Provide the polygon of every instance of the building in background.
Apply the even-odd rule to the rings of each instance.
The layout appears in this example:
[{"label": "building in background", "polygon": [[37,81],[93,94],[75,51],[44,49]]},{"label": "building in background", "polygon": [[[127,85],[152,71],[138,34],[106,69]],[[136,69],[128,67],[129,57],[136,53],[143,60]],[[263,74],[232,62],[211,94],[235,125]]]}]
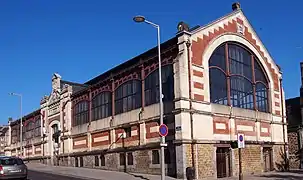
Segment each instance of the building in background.
[{"label": "building in background", "polygon": [[9,137],[9,133],[8,135],[9,131],[8,132],[9,128],[6,124],[6,126],[0,126],[0,153],[1,157],[3,155],[5,155],[5,151],[4,150],[7,145],[7,144]]},{"label": "building in background", "polygon": [[303,168],[303,158],[302,154],[303,142],[303,121],[302,117],[303,109],[303,62],[300,63],[301,77],[301,82],[300,95],[299,97],[291,98],[286,100],[287,114],[287,120],[288,126],[287,128],[288,132],[289,150],[290,168],[298,169],[299,168]]},{"label": "building in background", "polygon": [[[166,139],[168,145],[165,151],[166,174],[170,176],[184,178],[188,167],[194,167],[196,179],[211,177],[219,178],[238,175],[238,150],[230,147],[231,142],[236,140],[238,133],[244,133],[246,146],[243,151],[243,173],[257,173],[281,168],[285,160],[287,140],[287,130],[285,120],[285,109],[284,92],[281,84],[282,76],[279,68],[271,57],[240,8],[240,4],[236,3],[232,7],[232,12],[204,26],[198,26],[191,28],[183,22],[179,23],[176,36],[161,44],[163,97],[164,105],[164,123],[169,127],[169,133]],[[144,53],[82,84],[63,81],[58,74],[54,74],[52,81],[52,94],[42,99],[40,109],[24,117],[24,135],[25,150],[22,156],[27,159],[40,161],[55,165],[96,168],[121,171],[160,174],[160,169],[159,104],[158,63],[157,46]],[[6,149],[8,154],[16,155],[19,151],[20,119],[10,123],[11,139],[10,145]]]}]

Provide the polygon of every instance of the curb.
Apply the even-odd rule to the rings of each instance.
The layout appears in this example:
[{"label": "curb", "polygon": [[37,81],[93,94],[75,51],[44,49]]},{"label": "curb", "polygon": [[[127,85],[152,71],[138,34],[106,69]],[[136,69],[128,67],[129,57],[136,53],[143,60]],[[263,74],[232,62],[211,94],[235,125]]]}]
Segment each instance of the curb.
[{"label": "curb", "polygon": [[72,175],[67,175],[67,174],[49,171],[45,171],[29,169],[29,171],[31,171],[43,173],[50,174],[59,175],[65,177],[69,177],[81,179],[86,180],[106,180],[104,179],[99,179],[84,177]]}]

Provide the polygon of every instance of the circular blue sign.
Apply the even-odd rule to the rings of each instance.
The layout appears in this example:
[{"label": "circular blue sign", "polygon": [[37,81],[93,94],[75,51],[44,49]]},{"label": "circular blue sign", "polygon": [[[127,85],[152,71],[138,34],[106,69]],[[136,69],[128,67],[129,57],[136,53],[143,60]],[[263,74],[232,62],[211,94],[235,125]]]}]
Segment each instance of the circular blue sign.
[{"label": "circular blue sign", "polygon": [[242,142],[244,138],[243,139],[243,135],[239,135],[239,140]]},{"label": "circular blue sign", "polygon": [[160,125],[159,130],[159,134],[162,136],[167,136],[168,132],[168,128],[165,124],[161,124],[163,125]]}]

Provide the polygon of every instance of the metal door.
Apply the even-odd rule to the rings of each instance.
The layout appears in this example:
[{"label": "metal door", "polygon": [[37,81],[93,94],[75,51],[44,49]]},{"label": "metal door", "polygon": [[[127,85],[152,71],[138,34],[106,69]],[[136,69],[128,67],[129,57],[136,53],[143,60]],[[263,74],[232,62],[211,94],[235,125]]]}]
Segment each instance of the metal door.
[{"label": "metal door", "polygon": [[217,178],[231,177],[231,170],[230,149],[228,148],[217,148],[216,152],[216,156],[217,172]]}]

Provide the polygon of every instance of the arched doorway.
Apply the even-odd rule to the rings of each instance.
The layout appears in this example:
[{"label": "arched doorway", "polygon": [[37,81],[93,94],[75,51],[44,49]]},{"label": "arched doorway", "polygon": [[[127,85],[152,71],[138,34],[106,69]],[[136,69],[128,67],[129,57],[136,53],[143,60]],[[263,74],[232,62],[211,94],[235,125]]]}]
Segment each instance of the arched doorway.
[{"label": "arched doorway", "polygon": [[51,139],[50,143],[51,145],[50,149],[51,147],[52,160],[54,165],[59,165],[59,157],[60,141],[60,135],[61,133],[59,121],[56,121],[50,125],[51,133]]}]

